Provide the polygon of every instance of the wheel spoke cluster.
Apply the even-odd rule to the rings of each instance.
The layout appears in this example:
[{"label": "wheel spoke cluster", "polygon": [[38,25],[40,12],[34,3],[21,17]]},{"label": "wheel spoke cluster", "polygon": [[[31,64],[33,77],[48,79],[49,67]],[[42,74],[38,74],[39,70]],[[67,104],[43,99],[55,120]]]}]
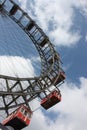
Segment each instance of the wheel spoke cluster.
[{"label": "wheel spoke cluster", "polygon": [[29,108],[29,102],[33,100],[34,98],[38,97],[42,99],[43,97],[47,96],[48,91],[50,94],[50,89],[48,89],[52,86],[55,86],[56,89],[58,89],[58,87],[63,81],[62,79],[60,83],[57,82],[60,72],[64,72],[61,67],[61,63],[59,54],[56,52],[53,46],[48,37],[43,31],[28,14],[19,7],[16,3],[11,0],[5,0],[0,6],[0,11],[5,14],[3,15],[8,15],[11,19],[19,25],[24,32],[28,35],[32,42],[35,46],[38,51],[39,54],[41,59],[41,72],[40,76],[31,78],[21,78],[11,77],[3,75],[0,75],[0,86],[4,86],[4,90],[1,90],[0,93],[0,98],[2,101],[2,108],[0,104],[0,110],[5,110],[8,115],[9,113],[9,109],[19,106],[22,104],[26,104]]}]

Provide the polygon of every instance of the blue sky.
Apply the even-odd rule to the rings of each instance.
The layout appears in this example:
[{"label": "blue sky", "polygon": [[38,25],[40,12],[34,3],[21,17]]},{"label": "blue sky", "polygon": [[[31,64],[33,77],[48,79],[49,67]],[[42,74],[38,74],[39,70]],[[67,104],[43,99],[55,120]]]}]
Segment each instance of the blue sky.
[{"label": "blue sky", "polygon": [[[87,1],[85,0],[45,0],[47,1],[41,0],[16,0],[17,3],[31,16],[44,31],[49,37],[52,42],[55,46],[56,50],[60,53],[63,64],[64,65],[62,65],[66,73],[66,78],[65,82],[60,88],[62,95],[62,102],[56,105],[52,108],[47,111],[45,111],[42,109],[38,109],[38,110],[34,112],[30,126],[24,129],[27,130],[33,130],[37,128],[39,130],[45,130],[43,129],[52,130],[66,130],[64,129],[71,130],[78,130],[82,129],[87,130],[87,115],[86,117],[87,109],[87,57],[87,29],[86,31],[87,25]],[[31,58],[29,62],[29,63],[32,69],[31,71],[31,75],[35,75],[35,72],[32,66],[31,62],[33,63],[39,61],[39,58],[35,62],[35,57],[33,57],[33,62]],[[20,32],[22,36],[24,32]],[[25,63],[24,59],[22,63]]]},{"label": "blue sky", "polygon": [[[87,68],[86,70],[87,62],[87,57],[86,59],[87,53],[87,33],[86,29],[87,25],[87,14],[86,16],[87,10],[87,4],[86,0],[77,0],[73,1],[69,0],[49,0],[45,1],[41,0],[33,0],[33,2],[25,0],[27,1],[20,5],[36,20],[36,21],[43,29],[47,34],[48,35],[55,46],[56,50],[60,53],[63,63],[63,67],[66,73],[66,79],[65,84],[60,87],[60,88],[62,95],[62,102],[54,107],[48,111],[44,111],[42,108],[43,111],[39,110],[34,113],[32,123],[31,121],[30,129],[34,130],[36,125],[37,129],[42,129],[42,130],[46,129],[50,130],[54,130],[58,129],[63,130],[67,129],[68,130],[77,130],[82,129],[86,130],[87,126],[86,121],[87,119],[85,115],[87,112],[87,101],[86,103],[87,95]],[[38,123],[40,119],[41,123]]]},{"label": "blue sky", "polygon": [[62,59],[64,59],[64,63],[66,63],[66,60],[68,63],[72,63],[71,64],[69,68],[68,71],[66,71],[67,74],[69,79],[73,80],[74,82],[78,82],[78,78],[82,76],[87,77],[87,73],[85,72],[87,72],[86,68],[87,64],[86,55],[87,57],[87,40],[86,42],[85,37],[87,34],[87,29],[86,31],[87,23],[87,18],[83,16],[80,12],[80,9],[75,9],[74,13],[75,12],[74,24],[72,28],[73,30],[77,30],[78,29],[80,33],[81,37],[82,38],[78,41],[76,46],[69,48],[63,48],[62,46],[61,50],[63,51],[63,56],[65,52],[65,54],[66,54],[64,58]]}]

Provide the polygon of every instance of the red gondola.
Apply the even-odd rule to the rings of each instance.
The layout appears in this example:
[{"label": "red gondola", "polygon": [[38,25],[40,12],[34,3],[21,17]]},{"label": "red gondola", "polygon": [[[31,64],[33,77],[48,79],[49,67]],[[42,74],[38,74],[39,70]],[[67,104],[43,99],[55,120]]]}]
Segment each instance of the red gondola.
[{"label": "red gondola", "polygon": [[2,123],[4,126],[10,126],[14,128],[16,130],[18,129],[19,130],[29,125],[31,120],[32,112],[32,111],[27,108],[27,107],[23,105],[17,109],[13,112],[5,119],[4,120]]},{"label": "red gondola", "polygon": [[61,96],[60,91],[54,90],[54,91],[47,96],[47,97],[42,99],[41,104],[42,107],[47,110],[48,109],[56,104],[61,101]]}]

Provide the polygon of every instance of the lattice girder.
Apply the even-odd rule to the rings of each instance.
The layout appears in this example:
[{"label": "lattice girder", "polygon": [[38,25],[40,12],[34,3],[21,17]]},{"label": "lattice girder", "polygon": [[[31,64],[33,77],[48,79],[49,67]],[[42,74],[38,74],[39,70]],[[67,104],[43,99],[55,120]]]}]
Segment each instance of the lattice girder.
[{"label": "lattice girder", "polygon": [[[14,2],[11,0],[5,0],[3,4],[0,7],[3,12],[3,14],[9,16],[13,21],[17,23],[20,27],[28,36],[37,49],[41,59],[41,72],[40,76],[31,78],[21,78],[11,77],[3,75],[0,75],[0,84],[4,86],[4,90],[0,91],[0,97],[3,101],[3,103],[2,108],[0,105],[0,110],[5,110],[8,115],[9,113],[9,109],[19,106],[22,104],[26,104],[29,108],[29,104],[28,103],[32,100],[37,97],[42,98],[41,93],[43,93],[45,97],[46,96],[47,96],[46,90],[50,92],[49,88],[53,85],[58,89],[58,85],[60,85],[61,84],[63,80],[60,81],[60,83],[57,82],[60,72],[65,72],[61,69],[60,65],[61,65],[60,57],[59,55],[54,48],[48,37],[43,31],[36,23],[34,20],[32,20],[30,16],[24,11]],[[9,101],[7,101],[7,96],[11,97],[10,98]],[[10,6],[8,8],[8,2]],[[19,103],[19,99],[21,98],[21,100]],[[2,80],[4,81],[2,84]]]}]

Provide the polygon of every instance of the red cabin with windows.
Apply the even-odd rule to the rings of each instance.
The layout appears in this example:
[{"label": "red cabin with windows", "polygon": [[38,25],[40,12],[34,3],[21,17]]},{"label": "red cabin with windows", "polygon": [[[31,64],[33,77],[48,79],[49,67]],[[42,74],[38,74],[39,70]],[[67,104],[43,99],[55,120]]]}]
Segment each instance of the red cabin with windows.
[{"label": "red cabin with windows", "polygon": [[56,104],[61,101],[61,95],[60,91],[54,90],[54,91],[47,96],[47,97],[42,99],[41,104],[42,107],[47,110],[48,109]]},{"label": "red cabin with windows", "polygon": [[23,105],[17,109],[13,112],[5,119],[3,119],[5,120],[1,123],[6,126],[10,126],[14,128],[16,130],[18,129],[19,130],[29,125],[31,120],[32,112],[32,111],[27,108],[27,107]]}]

